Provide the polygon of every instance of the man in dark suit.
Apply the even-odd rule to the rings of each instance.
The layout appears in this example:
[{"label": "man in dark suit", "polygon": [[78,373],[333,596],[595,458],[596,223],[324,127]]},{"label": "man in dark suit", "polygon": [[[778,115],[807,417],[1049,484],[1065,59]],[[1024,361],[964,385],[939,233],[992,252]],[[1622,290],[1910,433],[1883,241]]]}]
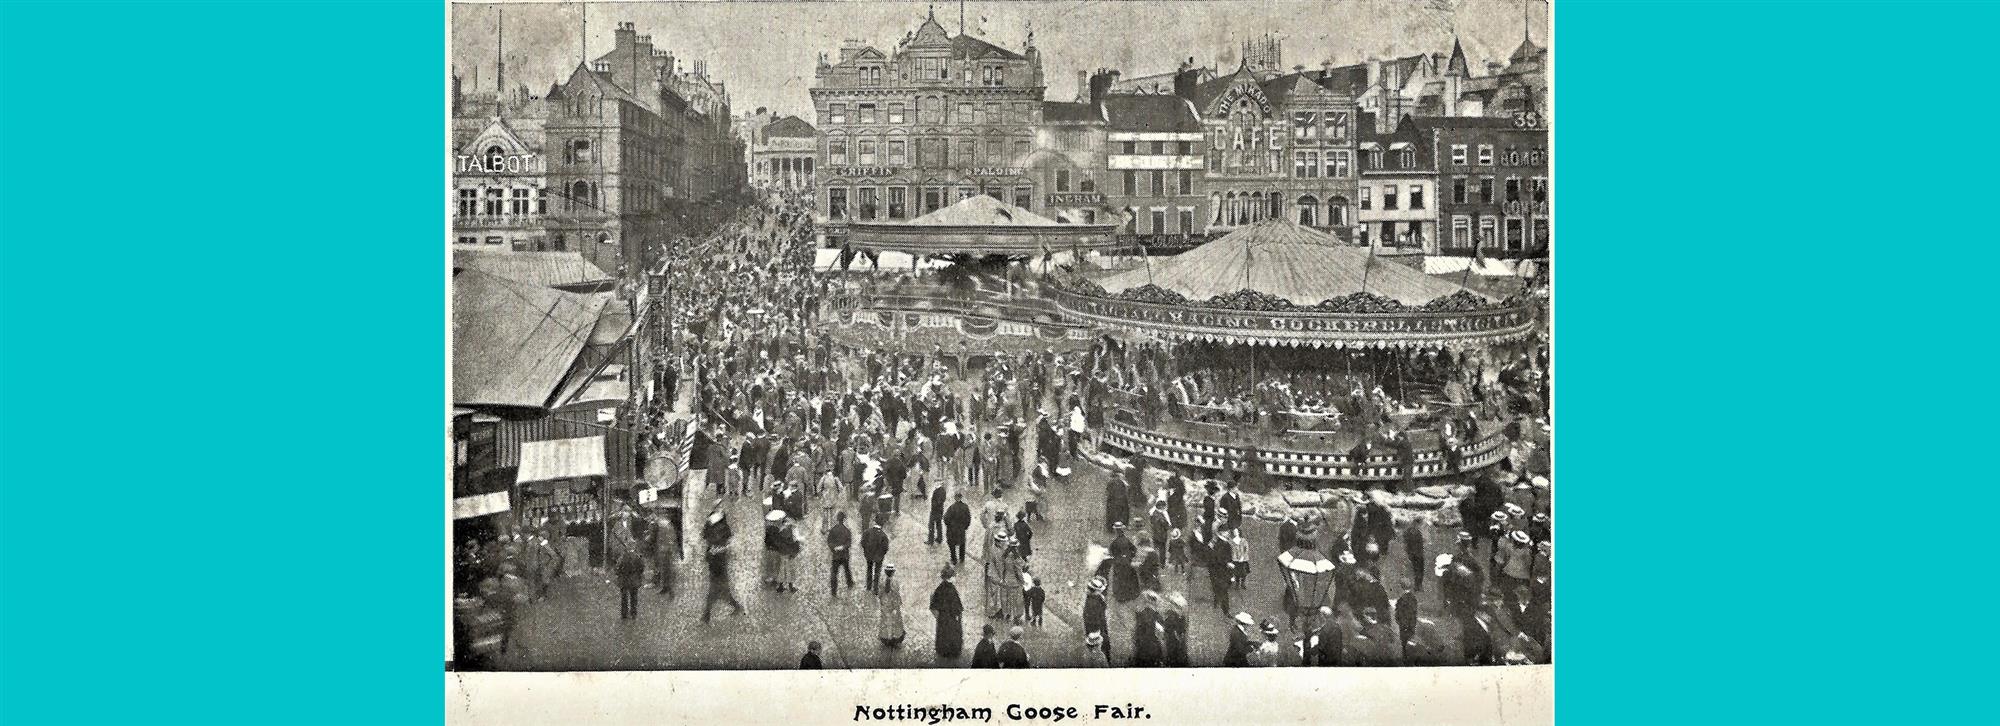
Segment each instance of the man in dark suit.
[{"label": "man in dark suit", "polygon": [[[838,597],[839,591],[840,575],[844,574],[847,586],[851,590],[853,585],[851,570],[851,547],[854,537],[846,524],[846,511],[836,511],[834,524],[827,533],[826,540],[829,550],[829,583],[831,596]],[[873,571],[871,566],[870,578],[870,589],[873,589]]]},{"label": "man in dark suit", "polygon": [[962,563],[966,555],[966,534],[971,522],[971,514],[970,509],[963,500],[963,492],[958,492],[952,505],[945,511],[944,518],[946,539],[950,561],[954,564]]},{"label": "man in dark suit", "polygon": [[948,503],[943,477],[939,476],[930,493],[930,511],[927,526],[927,537],[924,544],[935,544],[943,541],[945,533],[944,519],[945,511]]},{"label": "man in dark suit", "polygon": [[1303,643],[1303,663],[1307,666],[1329,667],[1339,665],[1342,647],[1342,634],[1331,607],[1322,606],[1316,611],[1315,626],[1306,633]]},{"label": "man in dark suit", "polygon": [[1240,529],[1243,516],[1243,505],[1237,482],[1232,480],[1227,484],[1227,488],[1221,496],[1217,508],[1224,520],[1218,523],[1218,529],[1233,530]]},{"label": "man in dark suit", "polygon": [[1011,627],[1008,640],[999,646],[997,654],[997,668],[1024,669],[1031,666],[1029,657],[1021,640],[1025,630],[1019,625]]},{"label": "man in dark suit", "polygon": [[1089,590],[1083,609],[1084,630],[1086,635],[1095,634],[1102,636],[1100,646],[1107,661],[1111,659],[1111,652],[1107,613],[1108,604],[1105,595],[1107,584],[1106,579],[1100,576],[1092,579],[1088,585]]},{"label": "man in dark suit", "polygon": [[889,545],[889,539],[880,521],[878,521],[871,524],[863,534],[861,540],[861,547],[866,563],[866,587],[871,592],[875,592],[880,584],[881,572]]}]

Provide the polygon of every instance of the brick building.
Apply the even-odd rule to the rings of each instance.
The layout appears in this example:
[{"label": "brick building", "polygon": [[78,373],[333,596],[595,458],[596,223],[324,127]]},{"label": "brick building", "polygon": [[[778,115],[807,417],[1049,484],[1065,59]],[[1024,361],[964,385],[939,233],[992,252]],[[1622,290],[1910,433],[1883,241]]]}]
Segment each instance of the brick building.
[{"label": "brick building", "polygon": [[452,229],[454,249],[476,249],[492,251],[554,251],[542,224],[548,202],[542,118],[526,117],[493,117],[454,118],[452,156],[454,209]]},{"label": "brick building", "polygon": [[1352,234],[1356,180],[1353,162],[1356,141],[1355,100],[1340,84],[1323,84],[1321,73],[1271,71],[1245,63],[1232,74],[1204,83],[1195,83],[1191,74],[1176,89],[1200,114],[1207,136],[1204,183],[1210,211],[1205,230],[1211,234],[1274,217],[1286,217],[1346,238]]},{"label": "brick building", "polygon": [[[1101,101],[1108,117],[1107,136],[1108,205],[1128,220],[1122,231],[1127,236],[1156,243],[1179,241],[1204,232],[1211,211],[1202,184],[1207,147],[1205,127],[1191,102],[1177,95],[1107,95]],[[1111,79],[1097,81],[1108,90]]]},{"label": "brick building", "polygon": [[662,213],[674,188],[672,138],[668,124],[638,98],[617,84],[605,61],[597,61],[594,68],[579,65],[565,82],[555,85],[545,97],[550,111],[543,127],[549,155],[546,181],[552,192],[544,221],[551,249],[581,251],[593,264],[623,277],[636,267],[646,243],[663,236]]},{"label": "brick building", "polygon": [[[1437,225],[1439,206],[1437,191],[1437,171],[1432,146],[1408,116],[1396,130],[1388,133],[1363,132],[1358,150],[1359,183],[1357,241],[1370,246],[1422,251],[1432,254],[1438,253]],[[1373,124],[1369,114],[1363,114],[1363,126],[1372,128]]]},{"label": "brick building", "polygon": [[906,220],[980,193],[1026,208],[1047,210],[1039,203],[1041,186],[1028,167],[1043,109],[1044,84],[1039,53],[1031,44],[1018,53],[965,34],[950,35],[932,14],[889,52],[851,40],[843,45],[836,60],[821,59],[812,92],[822,143],[816,173],[820,189],[822,232],[836,244],[844,238],[843,220]]},{"label": "brick building", "polygon": [[1407,122],[1419,143],[1430,145],[1437,171],[1437,224],[1440,254],[1513,258],[1542,257],[1548,254],[1550,190],[1548,160],[1549,134],[1546,128],[1527,124],[1533,117],[1513,118],[1467,117],[1449,118],[1410,117]]}]

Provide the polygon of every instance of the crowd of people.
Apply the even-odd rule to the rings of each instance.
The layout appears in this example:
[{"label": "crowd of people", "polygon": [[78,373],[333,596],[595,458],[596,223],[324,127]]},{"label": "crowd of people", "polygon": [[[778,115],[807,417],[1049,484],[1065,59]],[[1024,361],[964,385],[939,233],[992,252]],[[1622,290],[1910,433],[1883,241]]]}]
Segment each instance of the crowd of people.
[{"label": "crowd of people", "polygon": [[[938,574],[923,601],[936,625],[931,642],[938,659],[957,663],[964,651],[967,622],[983,622],[969,662],[974,667],[1030,667],[1024,634],[1049,627],[1046,550],[1035,539],[1049,516],[1051,487],[1075,487],[1105,417],[1127,393],[1155,403],[1143,415],[1187,416],[1197,406],[1268,419],[1271,411],[1347,422],[1401,406],[1381,392],[1347,388],[1344,378],[1281,373],[1246,383],[1225,370],[1172,371],[1165,351],[1103,339],[1081,354],[1046,350],[969,358],[940,349],[924,354],[845,347],[826,333],[843,292],[814,268],[810,197],[787,196],[746,211],[717,235],[663,245],[654,268],[674,320],[672,334],[652,340],[657,389],[644,419],[658,429],[678,398],[687,398],[698,422],[694,486],[710,503],[688,527],[709,582],[701,622],[711,622],[718,605],[745,611],[729,579],[732,557],[758,540],[729,519],[730,504],[755,499],[762,514],[761,579],[771,597],[787,597],[825,577],[829,594],[855,590],[854,551],[859,553],[882,648],[901,648],[907,635],[897,563],[888,561],[893,524],[906,508],[925,521],[925,545],[936,559],[903,571]],[[1274,542],[1253,544],[1246,530],[1245,480],[1197,481],[1137,464],[1105,478],[1103,544],[1091,544],[1077,643],[1090,663],[1144,667],[1213,664],[1214,653],[1190,653],[1189,622],[1215,616],[1231,624],[1224,665],[1433,665],[1547,661],[1550,544],[1545,427],[1529,426],[1500,472],[1472,474],[1474,493],[1459,504],[1465,527],[1450,544],[1435,542],[1420,520],[1399,522],[1374,499],[1356,503],[1347,522],[1306,514],[1285,519]],[[623,617],[636,618],[647,570],[670,596],[680,538],[672,523],[629,508],[613,517],[605,549]],[[464,554],[492,573],[472,579],[507,603],[526,604],[562,566],[544,562],[546,539],[526,533],[505,541],[503,558],[482,547]],[[1261,619],[1237,610],[1253,566],[1275,567],[1281,552],[1322,551],[1335,563],[1324,588],[1285,572],[1284,613]],[[1521,381],[1545,383],[1546,360],[1531,355],[1472,367],[1474,381],[1491,370],[1497,389],[1469,395],[1515,419],[1545,421],[1545,411],[1519,405]],[[1210,616],[1185,595],[1205,580]],[[1407,574],[1385,574],[1393,550],[1407,562]],[[801,659],[801,667],[821,666],[817,641]],[[958,588],[978,570],[977,598]],[[1418,354],[1419,364],[1459,370],[1457,366]],[[1428,578],[1435,607],[1418,608]],[[1113,620],[1131,624],[1131,635],[1111,632]]]}]

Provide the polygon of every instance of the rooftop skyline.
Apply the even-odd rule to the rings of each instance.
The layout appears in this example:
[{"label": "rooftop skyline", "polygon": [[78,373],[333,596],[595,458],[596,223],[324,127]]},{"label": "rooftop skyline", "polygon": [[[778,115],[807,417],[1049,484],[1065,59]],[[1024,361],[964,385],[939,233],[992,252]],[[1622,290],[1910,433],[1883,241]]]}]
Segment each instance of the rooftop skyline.
[{"label": "rooftop skyline", "polygon": [[[1075,96],[1075,72],[1114,67],[1128,77],[1170,71],[1189,55],[1226,73],[1237,65],[1241,41],[1273,32],[1284,41],[1284,65],[1317,68],[1323,59],[1342,65],[1422,53],[1448,53],[1454,36],[1462,41],[1476,75],[1487,61],[1504,62],[1525,33],[1537,44],[1547,46],[1549,5],[1541,0],[1226,0],[1174,3],[1109,3],[1102,0],[1027,0],[1019,2],[965,2],[965,32],[1014,51],[1023,48],[1032,22],[1035,46],[1041,51],[1049,100],[1066,100]],[[507,87],[524,85],[539,96],[582,61],[611,51],[615,24],[630,21],[658,47],[674,53],[684,71],[706,60],[711,78],[726,84],[737,115],[765,106],[777,113],[813,118],[809,90],[820,53],[836,60],[843,41],[852,39],[888,52],[934,8],[940,23],[956,35],[960,4],[850,0],[838,2],[463,3],[450,5],[449,59],[466,92],[492,92],[497,80],[496,30],[504,8]]]}]

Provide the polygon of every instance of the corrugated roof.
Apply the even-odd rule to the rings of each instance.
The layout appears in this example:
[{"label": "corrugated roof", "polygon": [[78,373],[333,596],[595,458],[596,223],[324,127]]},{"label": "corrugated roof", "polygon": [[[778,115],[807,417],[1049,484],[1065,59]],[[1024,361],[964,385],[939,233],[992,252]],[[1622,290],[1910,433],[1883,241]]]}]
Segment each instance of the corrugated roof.
[{"label": "corrugated roof", "polygon": [[454,405],[546,408],[591,336],[608,296],[570,293],[514,280],[467,267],[456,272],[452,280],[453,312],[452,380]]},{"label": "corrugated roof", "polygon": [[1195,302],[1248,289],[1281,297],[1300,305],[1310,305],[1362,291],[1365,271],[1366,292],[1391,298],[1408,305],[1420,305],[1463,290],[1460,286],[1431,277],[1417,270],[1371,254],[1369,249],[1338,244],[1333,238],[1285,219],[1272,219],[1234,231],[1221,238],[1144,268],[1126,271],[1101,280],[1102,287],[1113,293],[1150,284],[1174,291]]},{"label": "corrugated roof", "polygon": [[564,252],[543,251],[533,252],[513,252],[461,249],[453,252],[453,267],[474,269],[504,278],[541,287],[557,287],[610,280],[614,277],[584,258],[581,253],[572,251]]},{"label": "corrugated roof", "polygon": [[1201,132],[1203,127],[1195,110],[1186,100],[1174,95],[1111,95],[1104,100],[1110,130],[1152,132]]}]

